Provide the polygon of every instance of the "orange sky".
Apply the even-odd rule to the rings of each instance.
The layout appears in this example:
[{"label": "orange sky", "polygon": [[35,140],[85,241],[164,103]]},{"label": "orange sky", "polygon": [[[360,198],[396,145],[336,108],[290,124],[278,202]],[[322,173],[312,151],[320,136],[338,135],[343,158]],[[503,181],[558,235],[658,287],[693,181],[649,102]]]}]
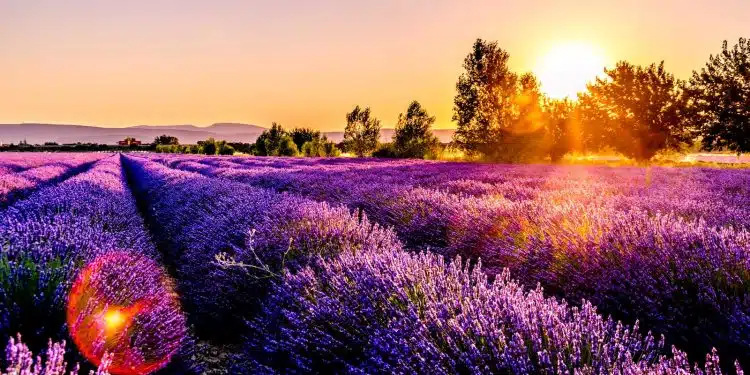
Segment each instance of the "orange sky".
[{"label": "orange sky", "polygon": [[667,68],[682,79],[704,64],[710,54],[718,52],[724,39],[734,42],[741,36],[750,37],[750,0],[610,0],[549,1],[451,0],[264,0],[160,0],[142,1],[98,0],[1,0],[0,13],[0,123],[41,122],[121,126],[140,124],[187,124],[206,125],[216,122],[244,122],[267,126],[274,120],[288,126],[309,126],[323,130],[343,130],[345,113],[357,104],[369,107],[390,128],[411,100],[418,100],[437,117],[437,128],[450,127],[455,82],[465,56],[476,37],[495,40],[511,54],[511,66],[518,71],[533,70],[548,50],[561,43],[582,42],[600,48],[608,65],[623,58],[642,65],[665,59]]}]

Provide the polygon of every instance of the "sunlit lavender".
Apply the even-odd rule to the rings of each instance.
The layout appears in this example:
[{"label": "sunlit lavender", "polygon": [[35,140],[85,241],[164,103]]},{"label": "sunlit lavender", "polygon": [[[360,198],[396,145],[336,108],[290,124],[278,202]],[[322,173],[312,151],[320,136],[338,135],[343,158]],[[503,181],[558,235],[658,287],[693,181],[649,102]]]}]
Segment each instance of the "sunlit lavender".
[{"label": "sunlit lavender", "polygon": [[[14,182],[35,174],[34,183],[22,184],[0,210],[0,334],[10,338],[3,369],[8,374],[62,374],[95,371],[117,374],[158,373],[485,373],[612,374],[740,373],[750,356],[750,172],[738,169],[465,164],[408,160],[316,159],[97,154],[83,159],[61,154],[44,162],[19,160],[13,153],[0,159],[0,177]],[[33,171],[46,168],[57,171],[48,175]],[[155,364],[138,369],[133,363]]]}]

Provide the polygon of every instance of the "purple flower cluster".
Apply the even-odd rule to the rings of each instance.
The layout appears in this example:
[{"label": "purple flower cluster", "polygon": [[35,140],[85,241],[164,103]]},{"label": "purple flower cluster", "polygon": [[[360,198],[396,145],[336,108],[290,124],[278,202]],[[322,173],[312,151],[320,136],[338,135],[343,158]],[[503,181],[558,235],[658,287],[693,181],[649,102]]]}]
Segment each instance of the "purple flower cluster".
[{"label": "purple flower cluster", "polygon": [[375,252],[390,248],[400,248],[400,244],[392,232],[371,224],[367,219],[352,216],[345,207],[334,208],[327,204],[275,193],[228,181],[210,179],[194,173],[179,171],[135,157],[125,157],[125,164],[137,195],[148,207],[147,215],[159,247],[167,253],[176,272],[178,283],[191,318],[202,336],[226,341],[240,339],[245,326],[244,321],[254,315],[272,282],[286,269],[294,270],[304,267],[310,259],[319,256],[333,256],[342,252],[352,253]]},{"label": "purple flower cluster", "polygon": [[[58,343],[54,343],[50,340],[47,347],[46,356],[44,362],[41,356],[34,357],[32,351],[21,341],[21,337],[19,334],[17,341],[11,336],[5,350],[7,365],[4,372],[0,368],[0,375],[78,375],[80,366],[77,364],[68,371],[68,365],[65,360],[66,344],[64,340]],[[96,371],[91,370],[88,375],[109,375],[108,369],[110,361],[106,357]]]},{"label": "purple flower cluster", "polygon": [[650,334],[640,335],[638,325],[630,327],[602,318],[591,304],[585,302],[579,307],[572,307],[553,298],[545,298],[541,288],[528,291],[510,279],[508,272],[502,272],[490,283],[479,265],[471,269],[459,260],[447,264],[442,257],[426,253],[413,255],[400,251],[387,251],[378,253],[344,254],[330,260],[321,260],[315,266],[287,276],[275,289],[264,306],[264,315],[251,323],[265,335],[251,343],[251,348],[264,347],[266,357],[274,359],[267,366],[286,372],[409,373],[461,373],[566,374],[573,373],[612,374],[646,374],[721,373],[715,352],[704,369],[691,367],[684,353],[672,347],[672,357],[662,355],[663,339],[658,340]]},{"label": "purple flower cluster", "polygon": [[[201,347],[216,350],[216,358],[180,356],[196,371],[209,373],[219,362],[230,373],[321,373],[707,374],[740,373],[750,347],[750,173],[738,170],[481,165],[403,160],[251,158],[160,155],[123,155],[99,160],[85,172],[41,182],[0,212],[0,336],[22,332],[33,348],[66,336],[64,310],[66,301],[74,301],[71,330],[80,349],[95,363],[107,347],[113,350],[116,374],[141,363],[151,372],[174,352],[187,331],[174,294],[163,294],[171,303],[154,303],[165,278],[158,262],[168,267]],[[37,374],[46,371],[23,344],[10,341],[7,372]],[[0,176],[16,176],[48,165],[0,157]],[[63,345],[49,344],[47,373],[64,374]],[[151,328],[128,338],[133,326]],[[90,338],[111,337],[101,343]]]},{"label": "purple flower cluster", "polygon": [[0,212],[0,242],[3,248],[0,257],[0,335],[7,337],[21,332],[30,346],[37,347],[47,342],[48,338],[61,339],[67,336],[65,325],[65,306],[69,291],[79,270],[100,255],[115,251],[125,251],[146,256],[152,259],[159,259],[157,252],[151,243],[132,196],[126,184],[118,155],[99,161],[89,170],[57,184],[39,190]]},{"label": "purple flower cluster", "polygon": [[528,287],[540,283],[549,292],[577,304],[585,297],[603,312],[631,323],[640,320],[642,326],[665,334],[669,343],[677,344],[698,360],[715,346],[724,358],[739,358],[747,366],[750,362],[750,236],[750,173],[745,170],[531,166],[507,166],[409,161],[386,162],[357,160],[329,162],[282,158],[207,158],[161,155],[152,158],[174,168],[189,170],[223,180],[231,180],[363,210],[371,220],[394,229],[409,250],[429,249],[450,258],[458,255],[473,260],[481,258],[490,276],[507,268]]},{"label": "purple flower cluster", "polygon": [[[94,155],[90,155],[77,153],[40,153],[18,152],[4,152],[0,158],[0,170],[6,170],[15,173],[32,168],[41,166],[52,163],[65,163],[71,160],[94,157]],[[102,158],[104,155],[100,155]]]},{"label": "purple flower cluster", "polygon": [[100,154],[72,154],[56,160],[52,163],[46,163],[37,165],[40,159],[32,157],[30,161],[26,163],[8,161],[4,159],[0,160],[0,207],[7,205],[44,185],[62,180],[83,170],[104,156]]}]

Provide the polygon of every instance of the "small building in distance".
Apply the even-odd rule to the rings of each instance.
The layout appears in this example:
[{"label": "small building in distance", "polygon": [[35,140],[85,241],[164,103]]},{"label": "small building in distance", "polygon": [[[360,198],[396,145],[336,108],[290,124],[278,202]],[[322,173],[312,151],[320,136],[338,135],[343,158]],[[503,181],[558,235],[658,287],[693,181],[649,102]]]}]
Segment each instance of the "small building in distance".
[{"label": "small building in distance", "polygon": [[139,141],[134,138],[129,137],[122,141],[118,141],[118,145],[121,146],[129,146],[134,145],[139,146],[141,145],[141,141]]}]

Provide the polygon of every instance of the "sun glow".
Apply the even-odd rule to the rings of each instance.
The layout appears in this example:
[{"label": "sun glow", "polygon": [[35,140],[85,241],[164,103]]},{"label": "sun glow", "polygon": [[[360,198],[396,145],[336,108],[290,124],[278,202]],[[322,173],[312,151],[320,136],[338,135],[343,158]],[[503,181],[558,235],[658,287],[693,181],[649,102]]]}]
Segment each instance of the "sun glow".
[{"label": "sun glow", "polygon": [[165,366],[180,347],[187,329],[179,303],[179,297],[174,290],[172,281],[158,264],[149,258],[120,251],[112,251],[89,262],[80,272],[69,293],[66,309],[66,319],[73,341],[80,352],[94,365],[100,365],[106,353],[110,362],[109,373],[119,375],[142,375],[149,374]]},{"label": "sun glow", "polygon": [[124,314],[118,309],[111,309],[105,313],[104,318],[105,323],[107,331],[116,331],[120,329],[124,324],[126,322],[126,318]]},{"label": "sun glow", "polygon": [[541,90],[552,98],[561,99],[567,97],[575,99],[578,92],[586,91],[586,84],[594,79],[604,71],[605,61],[602,53],[596,48],[586,43],[567,43],[557,45],[548,51],[541,59],[537,65],[535,72],[541,83]]}]

